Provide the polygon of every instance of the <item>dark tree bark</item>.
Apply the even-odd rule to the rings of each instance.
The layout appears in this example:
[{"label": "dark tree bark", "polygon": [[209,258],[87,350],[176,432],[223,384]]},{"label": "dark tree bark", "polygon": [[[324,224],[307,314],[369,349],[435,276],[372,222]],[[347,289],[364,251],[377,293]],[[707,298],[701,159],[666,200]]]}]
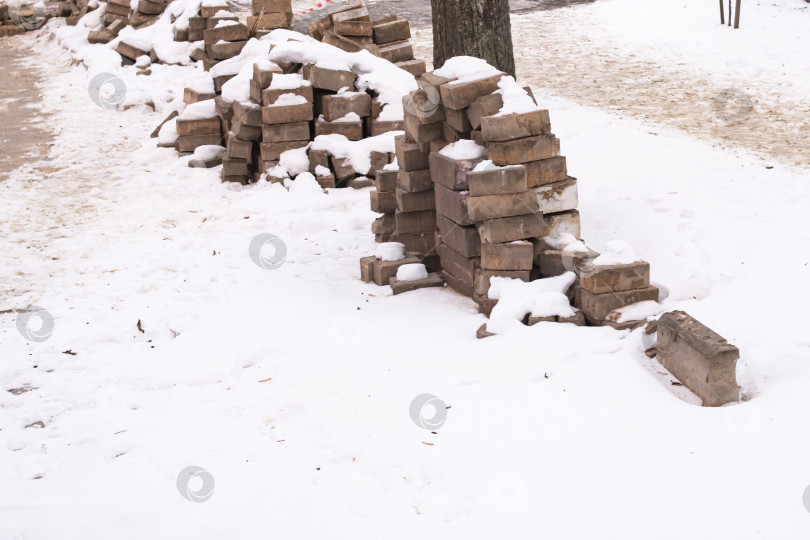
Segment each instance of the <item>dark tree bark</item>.
[{"label": "dark tree bark", "polygon": [[515,77],[515,67],[513,51],[509,5],[509,0],[431,0],[432,8],[434,51],[434,68],[440,68],[448,58],[463,55],[482,58],[492,65]]}]

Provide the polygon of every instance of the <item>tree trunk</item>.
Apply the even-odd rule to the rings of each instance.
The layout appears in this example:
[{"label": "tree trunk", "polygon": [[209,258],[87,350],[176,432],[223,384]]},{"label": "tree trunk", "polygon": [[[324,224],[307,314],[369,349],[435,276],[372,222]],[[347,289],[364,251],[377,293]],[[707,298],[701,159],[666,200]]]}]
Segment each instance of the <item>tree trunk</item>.
[{"label": "tree trunk", "polygon": [[434,49],[434,68],[440,68],[447,59],[461,55],[478,57],[510,75],[515,76],[515,67],[511,34],[511,26],[508,0],[431,0],[432,10]]}]

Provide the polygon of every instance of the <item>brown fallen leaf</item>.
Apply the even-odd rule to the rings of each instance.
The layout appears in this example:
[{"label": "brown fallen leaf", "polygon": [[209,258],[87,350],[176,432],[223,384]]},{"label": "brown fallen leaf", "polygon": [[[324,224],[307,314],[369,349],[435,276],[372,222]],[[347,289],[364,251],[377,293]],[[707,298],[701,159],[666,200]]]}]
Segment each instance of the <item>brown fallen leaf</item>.
[{"label": "brown fallen leaf", "polygon": [[260,380],[257,382],[262,383],[267,382],[272,380],[272,378],[268,378],[266,379]]},{"label": "brown fallen leaf", "polygon": [[142,327],[142,323],[140,319],[137,322],[137,328],[141,333],[145,333],[144,329]]},{"label": "brown fallen leaf", "polygon": [[673,381],[671,381],[671,385],[676,386],[683,386],[683,384],[679,382]]},{"label": "brown fallen leaf", "polygon": [[431,446],[435,444],[434,443],[424,442],[422,442],[422,444]]}]

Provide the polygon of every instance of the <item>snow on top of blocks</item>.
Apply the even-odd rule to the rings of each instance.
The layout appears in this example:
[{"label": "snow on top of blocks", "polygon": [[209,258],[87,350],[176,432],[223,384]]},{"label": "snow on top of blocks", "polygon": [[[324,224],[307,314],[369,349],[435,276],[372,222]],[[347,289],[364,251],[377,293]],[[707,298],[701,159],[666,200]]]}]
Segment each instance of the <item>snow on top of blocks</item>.
[{"label": "snow on top of blocks", "polygon": [[486,148],[471,140],[462,139],[443,148],[439,152],[440,155],[456,160],[462,160],[475,159],[486,156]]},{"label": "snow on top of blocks", "polygon": [[392,131],[375,136],[356,141],[350,141],[343,135],[339,134],[321,135],[317,136],[311,146],[311,150],[326,150],[333,156],[339,159],[348,158],[353,170],[362,175],[367,174],[371,167],[371,159],[370,155],[372,151],[387,153],[395,153],[395,136],[404,135],[404,131]]},{"label": "snow on top of blocks", "polygon": [[524,165],[513,165],[497,166],[490,160],[483,160],[476,165],[471,172],[478,172],[494,170],[502,170],[512,168],[521,167]]},{"label": "snow on top of blocks", "polygon": [[606,248],[603,253],[592,261],[592,264],[599,266],[605,266],[625,264],[630,264],[641,260],[630,245],[625,242],[616,240],[617,241],[610,241],[606,243]]},{"label": "snow on top of blocks", "polygon": [[220,158],[224,154],[226,150],[224,147],[217,145],[203,145],[196,148],[194,152],[194,158],[202,160],[206,160]]},{"label": "snow on top of blocks", "polygon": [[184,120],[195,120],[213,118],[218,118],[214,99],[210,99],[186,105],[184,111],[179,115],[179,119]]},{"label": "snow on top of blocks", "polygon": [[285,90],[290,89],[290,90],[299,88],[305,86],[311,86],[310,82],[304,79],[302,75],[294,73],[295,74],[274,74],[269,88],[274,89]]},{"label": "snow on top of blocks", "polygon": [[428,278],[428,273],[424,264],[420,263],[409,263],[401,266],[397,269],[396,278],[399,281],[415,281]]},{"label": "snow on top of blocks", "polygon": [[503,106],[495,116],[501,116],[509,114],[521,114],[541,110],[530,95],[510,76],[503,76],[498,83],[499,89],[493,93],[502,94],[503,102]]},{"label": "snow on top of blocks", "polygon": [[578,277],[572,272],[567,272],[559,276],[527,282],[516,279],[501,277],[491,277],[488,298],[498,300],[491,313],[487,328],[489,332],[500,334],[505,333],[511,329],[524,326],[521,322],[527,314],[536,317],[563,316],[570,317],[576,314],[576,309],[572,307],[566,293]]},{"label": "snow on top of blocks", "polygon": [[483,59],[467,56],[457,56],[447,60],[441,68],[434,71],[433,74],[449,79],[457,79],[448,84],[456,84],[473,81],[490,77],[503,73],[501,71],[489,64]]},{"label": "snow on top of blocks", "polygon": [[228,8],[228,3],[224,0],[202,0],[200,4],[203,7],[219,7],[219,6]]},{"label": "snow on top of blocks", "polygon": [[276,101],[268,106],[272,107],[298,105],[302,104],[309,103],[307,99],[300,95],[289,93],[279,95]]},{"label": "snow on top of blocks", "polygon": [[[270,53],[270,59],[280,63],[288,63],[311,64],[326,69],[351,71],[358,75],[356,86],[358,90],[374,90],[378,95],[377,100],[385,106],[377,119],[381,121],[398,121],[404,118],[402,103],[402,97],[419,88],[414,76],[385,59],[376,56],[365,50],[354,53],[350,53],[328,44],[309,39],[311,41],[297,40],[276,45]],[[275,30],[266,37],[275,35],[280,30]]]},{"label": "snow on top of blocks", "polygon": [[404,244],[397,242],[382,242],[376,248],[374,254],[377,258],[383,261],[397,261],[406,257],[405,247]]}]

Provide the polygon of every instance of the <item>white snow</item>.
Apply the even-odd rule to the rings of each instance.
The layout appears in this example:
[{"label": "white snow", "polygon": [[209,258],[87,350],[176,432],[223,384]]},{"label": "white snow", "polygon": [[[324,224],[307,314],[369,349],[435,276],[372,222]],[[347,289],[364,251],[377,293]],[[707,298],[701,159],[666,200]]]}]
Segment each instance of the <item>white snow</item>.
[{"label": "white snow", "polygon": [[572,316],[577,312],[565,294],[577,278],[573,272],[567,272],[559,276],[535,280],[531,282],[526,282],[516,279],[501,277],[491,277],[488,298],[499,300],[493,309],[487,327],[488,331],[497,334],[507,333],[516,329],[520,330],[523,325],[521,321],[528,314],[536,317],[557,316]]},{"label": "white snow", "polygon": [[410,263],[400,266],[397,270],[396,279],[400,281],[415,281],[428,278],[428,273],[424,264],[420,263]]},{"label": "white snow", "polygon": [[184,111],[179,115],[179,119],[186,120],[196,120],[213,118],[218,117],[215,104],[215,100],[211,99],[186,105]]},{"label": "white snow", "polygon": [[383,261],[397,261],[405,258],[406,254],[404,244],[397,242],[384,242],[377,245],[374,254],[377,258]]},{"label": "white snow", "polygon": [[323,190],[316,180],[315,176],[308,172],[302,172],[296,176],[294,181],[290,180],[285,180],[285,186],[289,188],[290,193],[323,193]]},{"label": "white snow", "polygon": [[442,67],[434,71],[435,74],[445,78],[456,79],[449,84],[455,84],[477,80],[494,76],[501,73],[498,69],[490,65],[484,60],[478,58],[466,56],[457,56],[447,60]]},{"label": "white snow", "polygon": [[340,159],[348,158],[355,171],[362,175],[367,174],[371,167],[371,160],[370,156],[372,151],[393,153],[395,151],[394,138],[404,133],[403,131],[392,131],[357,141],[351,141],[342,134],[320,135],[315,138],[311,146],[312,150],[326,150],[333,156]]},{"label": "white snow", "polygon": [[662,314],[662,307],[657,301],[643,301],[632,304],[613,311],[606,316],[606,320],[614,321],[620,323],[631,321],[644,321]]},{"label": "white snow", "polygon": [[315,168],[315,175],[320,177],[323,176],[330,176],[332,173],[330,169],[329,168],[322,165],[317,165]]},{"label": "white snow", "polygon": [[616,240],[606,242],[606,246],[601,255],[591,262],[595,265],[602,266],[628,264],[641,260],[632,247],[627,242]]},{"label": "white snow", "polygon": [[271,89],[291,90],[299,88],[303,86],[311,86],[311,83],[303,78],[301,74],[292,73],[294,74],[274,74],[269,87]]},{"label": "white snow", "polygon": [[493,170],[501,170],[518,167],[520,167],[523,165],[515,165],[497,166],[490,160],[486,160],[481,161],[473,168],[473,172],[477,172]]},{"label": "white snow", "polygon": [[[358,260],[375,249],[367,191],[298,192],[264,181],[248,186],[220,182],[218,170],[191,169],[172,149],[158,149],[148,135],[178,103],[184,86],[213,84],[201,66],[154,64],[151,77],[137,76],[108,45],[87,45],[86,34],[103,10],[90,13],[74,28],[53,20],[43,29],[5,40],[26,47],[26,68],[43,76],[42,97],[25,103],[30,122],[54,128],[47,161],[32,159],[0,180],[0,223],[5,271],[0,282],[0,479],[4,538],[254,538],[268,531],[288,538],[542,537],[555,538],[689,538],[698,526],[704,538],[804,538],[808,515],[801,498],[807,487],[808,344],[806,322],[810,177],[806,166],[786,167],[780,153],[766,156],[706,142],[655,118],[673,103],[686,103],[712,123],[711,103],[673,91],[647,103],[649,118],[627,119],[598,93],[600,110],[561,98],[586,79],[605,81],[617,60],[654,62],[658,67],[632,83],[642,89],[664,88],[673,71],[692,71],[692,80],[719,89],[743,84],[793,109],[810,91],[806,5],[799,0],[744,3],[741,30],[718,25],[717,2],[602,0],[552,11],[512,15],[515,35],[533,35],[526,21],[551,20],[605,71],[578,70],[569,87],[533,92],[550,110],[572,174],[579,179],[583,238],[598,251],[614,238],[625,238],[652,267],[653,280],[662,290],[661,310],[684,309],[741,348],[738,374],[746,401],[717,409],[704,408],[655,361],[646,358],[640,332],[547,323],[526,327],[516,322],[507,334],[476,341],[474,330],[486,321],[473,302],[446,287],[392,297],[388,288],[360,282]],[[101,109],[85,93],[90,77],[111,72],[127,83],[127,99],[119,110]],[[19,307],[42,305],[55,317],[54,335],[42,344],[23,339],[16,327]],[[217,480],[212,499],[191,503],[177,493],[177,474],[190,464],[204,467]],[[429,392],[447,404],[447,419],[436,435],[413,424],[407,411],[414,398]],[[253,237],[272,232],[287,244],[286,262],[276,270],[260,269],[247,254]],[[431,33],[418,30],[414,45],[427,51]],[[760,123],[737,128],[758,137]],[[411,348],[412,335],[430,347]],[[2,100],[2,112],[21,105]],[[774,293],[774,274],[786,287]]]},{"label": "white snow", "polygon": [[481,157],[486,156],[486,148],[470,140],[463,139],[446,146],[439,151],[440,154],[446,157],[457,160],[462,160],[475,159]]},{"label": "white snow", "polygon": [[523,114],[541,109],[534,101],[530,95],[510,76],[504,76],[499,80],[497,93],[502,95],[503,101],[503,106],[495,116],[501,116],[509,114]]},{"label": "white snow", "polygon": [[309,166],[308,149],[312,143],[308,143],[300,148],[285,151],[281,154],[279,162],[279,167],[283,168],[291,177],[296,177],[302,173],[309,171]]},{"label": "white snow", "polygon": [[225,147],[217,145],[203,145],[196,148],[193,154],[195,159],[206,160],[215,159],[223,156],[226,150]]},{"label": "white snow", "polygon": [[289,93],[279,95],[276,101],[269,105],[271,107],[287,106],[305,104],[309,101],[304,97],[300,95]]},{"label": "white snow", "polygon": [[357,113],[349,112],[344,116],[334,120],[334,122],[358,122],[362,121],[361,117]]}]

